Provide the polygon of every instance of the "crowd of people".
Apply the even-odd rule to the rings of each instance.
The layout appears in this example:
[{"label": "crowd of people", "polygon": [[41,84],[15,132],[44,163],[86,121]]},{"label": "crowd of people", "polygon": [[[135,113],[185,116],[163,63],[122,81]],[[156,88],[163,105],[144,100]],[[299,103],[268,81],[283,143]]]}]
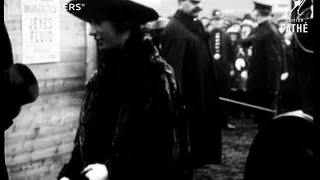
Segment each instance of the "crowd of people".
[{"label": "crowd of people", "polygon": [[[258,137],[253,143],[244,177],[245,180],[281,179],[294,176],[304,179],[310,173],[313,155],[311,147],[302,140],[298,146],[283,146],[282,140],[288,141],[284,139],[264,134],[272,132],[273,119],[279,109],[291,110],[299,106],[291,107],[282,103],[280,108],[278,102],[279,94],[283,94],[283,98],[292,99],[290,94],[282,89],[296,87],[288,80],[292,75],[290,65],[293,54],[290,50],[293,34],[282,29],[281,23],[286,22],[286,18],[274,19],[272,15],[272,6],[264,1],[254,1],[254,11],[235,22],[225,19],[220,10],[213,10],[212,17],[198,19],[199,14],[202,10],[201,0],[178,0],[179,8],[170,18],[160,18],[155,10],[133,1],[101,0],[96,1],[72,0],[68,5],[86,3],[80,11],[69,10],[70,14],[91,24],[91,34],[97,42],[99,58],[97,70],[86,84],[86,89],[73,151],[70,161],[62,169],[57,179],[62,180],[88,179],[93,180],[125,180],[130,179],[151,180],[193,180],[194,170],[210,164],[221,164],[222,128],[236,129],[229,121],[230,108],[228,104],[220,99],[232,96],[232,90],[245,93],[249,96],[238,95],[239,100],[246,101],[258,107],[270,108],[272,112],[258,110],[254,112],[254,120],[259,130]],[[15,87],[13,79],[18,77],[9,73],[20,71],[30,75],[27,86],[35,87],[25,89],[21,88],[28,97],[27,101],[22,102],[10,101],[12,105],[3,117],[7,129],[19,112],[20,107],[35,100],[38,96],[37,84],[32,72],[21,69],[14,71],[12,51],[9,36],[4,34],[8,41],[6,53],[9,58],[2,62],[5,75],[3,79],[7,82],[3,94],[12,94],[10,87]],[[9,179],[3,159],[4,179]],[[306,169],[299,169],[292,157]],[[294,169],[292,176],[286,173]],[[271,140],[280,140],[278,144]],[[279,137],[284,135],[279,131]]]},{"label": "crowd of people", "polygon": [[[220,9],[213,9],[211,17],[202,17],[197,19],[202,23],[206,36],[210,50],[210,54],[214,60],[214,64],[216,76],[219,83],[218,87],[220,97],[230,98],[242,102],[250,102],[248,94],[247,79],[248,81],[248,71],[253,53],[253,45],[250,39],[254,35],[259,24],[250,12],[241,17],[235,18],[231,20],[228,16],[224,16]],[[293,49],[293,33],[286,28],[290,23],[290,18],[288,13],[284,13],[281,17],[277,18],[270,12],[269,16],[270,21],[275,25],[279,33],[278,35],[283,47],[284,55],[283,61],[281,66],[282,70],[280,78],[281,89],[279,87],[278,103],[276,111],[281,112],[286,112],[297,109],[299,102],[295,101],[299,95],[299,91],[293,77],[294,76]],[[250,118],[253,116],[251,108],[235,105],[228,103],[221,102],[220,105],[224,114],[223,127],[234,131],[236,127],[229,123],[229,116],[237,116],[241,115]],[[144,26],[146,31],[152,34],[156,43],[160,49],[162,48],[163,32],[172,17],[160,17],[157,21],[151,22]]]}]

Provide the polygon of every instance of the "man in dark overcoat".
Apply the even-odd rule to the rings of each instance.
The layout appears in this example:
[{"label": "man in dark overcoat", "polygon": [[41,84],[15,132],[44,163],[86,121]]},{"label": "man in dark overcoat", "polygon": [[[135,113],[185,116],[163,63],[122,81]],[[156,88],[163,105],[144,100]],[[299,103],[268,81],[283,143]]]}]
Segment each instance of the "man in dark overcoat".
[{"label": "man in dark overcoat", "polygon": [[[222,18],[222,14],[220,10],[216,9],[217,10],[213,10],[212,17],[212,21],[211,21],[213,28],[209,35],[209,46],[214,60],[213,62],[217,79],[219,91],[219,96],[223,97],[228,98],[231,84],[231,78],[234,74],[234,68],[233,64],[235,59],[235,52],[230,38],[227,33],[223,29],[224,21]],[[235,130],[235,126],[229,123],[228,103],[220,100],[220,107],[222,116],[221,123],[223,128],[231,130]]]},{"label": "man in dark overcoat", "polygon": [[98,44],[100,56],[96,73],[91,78],[86,85],[86,92],[80,116],[80,125],[75,140],[75,144],[70,161],[60,172],[58,179],[78,180],[86,178],[90,180],[127,180],[131,179],[148,180],[166,180],[186,179],[186,161],[189,149],[188,144],[187,125],[185,119],[179,118],[183,108],[179,96],[178,86],[175,82],[173,68],[162,59],[158,50],[151,38],[142,31],[141,26],[148,22],[157,20],[159,16],[155,10],[134,1],[113,0],[81,1],[73,0],[67,5],[74,6],[79,3],[86,3],[79,11],[68,11],[78,18],[90,23],[91,27],[90,35],[94,36]]},{"label": "man in dark overcoat", "polygon": [[200,167],[206,164],[216,164],[221,162],[221,128],[219,108],[219,90],[214,68],[213,59],[212,55],[209,49],[208,38],[201,22],[197,19],[198,13],[202,10],[201,6],[202,0],[181,0],[179,9],[174,15],[169,23],[163,31],[163,39],[162,54],[169,64],[174,68],[176,76],[177,82],[181,88],[181,90],[186,106],[186,112],[188,120],[190,124],[191,132],[191,150],[193,167]]},{"label": "man in dark overcoat", "polygon": [[[250,103],[267,108],[276,110],[277,108],[278,92],[280,88],[280,80],[281,76],[284,71],[284,51],[283,47],[280,33],[275,25],[271,22],[271,18],[270,14],[272,11],[272,6],[262,1],[254,1],[255,5],[255,9],[254,13],[259,24],[255,32],[255,36],[253,40],[253,55],[250,63],[248,69],[248,76],[247,87],[251,97],[252,102]],[[254,119],[259,129],[263,128],[265,124],[271,120],[275,114],[268,112],[257,110]]]}]

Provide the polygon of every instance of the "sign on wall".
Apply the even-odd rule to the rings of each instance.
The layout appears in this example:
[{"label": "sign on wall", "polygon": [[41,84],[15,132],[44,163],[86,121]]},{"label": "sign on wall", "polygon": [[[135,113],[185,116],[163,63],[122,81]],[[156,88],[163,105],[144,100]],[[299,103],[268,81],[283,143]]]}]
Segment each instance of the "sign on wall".
[{"label": "sign on wall", "polygon": [[60,61],[60,25],[59,27],[60,19],[60,5],[59,0],[21,0],[22,27],[22,50],[23,56],[22,61],[24,64],[47,63],[52,62],[56,62]]}]

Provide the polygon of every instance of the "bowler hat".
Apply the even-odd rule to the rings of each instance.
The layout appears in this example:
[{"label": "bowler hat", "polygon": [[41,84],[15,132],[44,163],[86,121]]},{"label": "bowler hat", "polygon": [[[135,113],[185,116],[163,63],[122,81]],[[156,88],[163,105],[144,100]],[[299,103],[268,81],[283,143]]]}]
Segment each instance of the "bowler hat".
[{"label": "bowler hat", "polygon": [[157,20],[159,16],[157,12],[153,9],[131,0],[73,0],[68,3],[67,7],[79,7],[78,9],[74,8],[68,8],[67,11],[77,17],[87,22],[96,21],[100,22],[100,21],[108,19],[116,23],[121,23],[121,24],[129,22],[133,24],[144,24],[148,22]]},{"label": "bowler hat", "polygon": [[38,98],[39,94],[39,89],[38,82],[36,78],[32,72],[27,66],[22,64],[16,63],[6,70],[3,75],[4,82],[5,92],[4,96],[12,102],[16,106],[20,106],[33,102]]}]

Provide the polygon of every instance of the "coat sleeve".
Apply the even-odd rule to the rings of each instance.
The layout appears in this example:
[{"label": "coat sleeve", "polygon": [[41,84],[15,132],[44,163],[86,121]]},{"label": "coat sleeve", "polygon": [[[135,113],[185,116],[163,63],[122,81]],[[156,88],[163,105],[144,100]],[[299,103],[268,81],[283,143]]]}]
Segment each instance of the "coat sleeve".
[{"label": "coat sleeve", "polygon": [[[154,84],[153,92],[152,101],[149,108],[153,115],[152,119],[160,122],[160,126],[162,130],[159,134],[163,134],[158,138],[162,139],[168,136],[168,134],[172,135],[170,141],[173,142],[169,144],[172,154],[169,155],[172,157],[177,169],[173,173],[179,177],[178,179],[185,179],[191,176],[190,159],[190,149],[189,130],[189,126],[188,122],[184,116],[185,110],[181,94],[175,80],[175,74],[173,68],[169,64],[164,62],[160,71],[155,77]],[[158,125],[156,129],[160,129]],[[163,133],[165,132],[169,134]]]},{"label": "coat sleeve", "polygon": [[227,42],[228,54],[229,54],[228,58],[229,66],[230,64],[230,69],[231,71],[235,69],[234,65],[236,58],[236,51],[235,47],[233,47],[231,40],[229,36],[226,37]]},{"label": "coat sleeve", "polygon": [[283,39],[282,41],[282,46],[283,44],[282,49],[282,53],[281,51],[282,55],[282,62],[281,60],[282,64],[282,73],[288,72],[288,60],[287,53],[289,52],[286,52],[290,49],[288,49],[289,47],[287,46],[285,41]]},{"label": "coat sleeve", "polygon": [[81,179],[81,177],[80,173],[82,170],[83,165],[82,167],[83,162],[80,160],[82,159],[81,157],[79,139],[79,134],[80,133],[79,129],[76,135],[74,146],[71,156],[71,159],[70,159],[68,164],[64,165],[59,174],[57,180],[59,180],[63,177],[67,177],[71,180]]},{"label": "coat sleeve", "polygon": [[[171,65],[175,72],[176,79],[178,84],[180,88],[182,88],[183,70],[183,66],[186,52],[186,38],[183,38],[183,31],[178,28],[180,27],[174,26],[169,26],[168,28],[164,30],[163,35],[163,39],[161,53],[162,57]],[[182,32],[180,33],[177,32]]]}]

